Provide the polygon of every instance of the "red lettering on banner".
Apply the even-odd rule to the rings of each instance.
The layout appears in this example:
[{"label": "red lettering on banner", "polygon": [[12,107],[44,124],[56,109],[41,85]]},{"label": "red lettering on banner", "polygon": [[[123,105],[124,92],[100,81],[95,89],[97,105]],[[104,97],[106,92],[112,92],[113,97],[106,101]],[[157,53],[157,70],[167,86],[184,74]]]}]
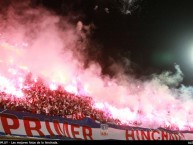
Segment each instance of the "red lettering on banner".
[{"label": "red lettering on banner", "polygon": [[[23,123],[24,123],[24,127],[25,129],[26,135],[30,136],[34,136],[34,131],[36,135],[37,133],[41,137],[45,137],[44,132],[43,133],[44,129],[51,136],[55,136],[55,134],[59,136],[65,136],[70,138],[79,139],[89,140],[93,140],[92,128],[91,128],[87,126],[81,126],[77,124],[69,124],[65,122],[60,123],[57,119],[50,122],[49,118],[46,118],[45,121],[42,121],[43,126],[41,126],[41,123],[39,119],[35,117],[29,116],[23,117],[23,121],[22,118],[19,123],[19,119],[15,115],[11,114],[3,113],[4,114],[0,114],[0,119],[2,123],[2,127],[4,130],[5,134],[13,134],[17,131],[18,132],[23,128],[22,124],[20,128],[20,123]],[[125,135],[126,140],[177,140],[181,140],[185,139],[184,135],[183,133],[169,132],[162,130],[151,130],[153,131],[146,130],[148,131],[140,130],[126,130]],[[79,119],[81,114],[76,114],[76,119]],[[18,133],[18,135],[21,135],[21,133]]]},{"label": "red lettering on banner", "polygon": [[[142,140],[150,140],[150,131],[141,131]],[[145,134],[145,132],[146,132],[146,133]]]},{"label": "red lettering on banner", "polygon": [[67,115],[66,118],[69,118],[75,120],[79,120],[85,117],[86,116],[82,113],[75,113],[77,114]]},{"label": "red lettering on banner", "polygon": [[131,140],[129,139],[134,140],[135,140],[134,132],[135,131],[131,130],[132,131],[126,130],[126,135],[125,133],[126,140]]},{"label": "red lettering on banner", "polygon": [[136,132],[137,140],[141,140],[140,138],[139,131],[141,134],[141,131],[136,130]]},{"label": "red lettering on banner", "polygon": [[79,131],[75,131],[76,127],[78,129],[80,129],[80,126],[75,124],[73,125],[71,125],[71,129],[72,135],[75,139],[79,139],[80,140],[82,138],[77,138],[76,135],[79,135]]},{"label": "red lettering on banner", "polygon": [[81,119],[85,118],[85,115],[84,114],[80,112],[81,113],[77,113],[77,119]]},{"label": "red lettering on banner", "polygon": [[[152,133],[152,140],[160,140],[160,132],[156,130],[155,129]],[[156,139],[155,137],[155,133],[159,135]]]},{"label": "red lettering on banner", "polygon": [[[2,125],[6,134],[11,134],[11,129],[18,129],[19,127],[19,121],[17,117],[13,115],[9,114],[1,114],[0,117],[1,115],[1,119]],[[8,124],[8,119],[12,119],[13,123],[12,125]]]},{"label": "red lettering on banner", "polygon": [[78,113],[76,115],[77,120],[81,119],[81,115],[82,114]]},{"label": "red lettering on banner", "polygon": [[73,120],[77,120],[76,114],[72,114],[72,118]]},{"label": "red lettering on banner", "polygon": [[[44,135],[42,131],[39,129],[41,129],[41,125],[39,120],[36,118],[27,117],[23,117],[24,125],[27,136],[33,136],[32,131],[33,130],[37,131],[39,134],[39,135],[43,137]],[[30,122],[34,122],[35,123],[35,127],[32,127],[30,126]]]},{"label": "red lettering on banner", "polygon": [[45,120],[46,127],[50,135],[50,136],[54,136],[54,134],[51,129],[50,127],[49,120]]},{"label": "red lettering on banner", "polygon": [[82,113],[81,112],[81,117],[83,118],[87,117]]},{"label": "red lettering on banner", "polygon": [[174,136],[175,136],[175,140],[179,140],[179,138],[178,134],[175,133]]},{"label": "red lettering on banner", "polygon": [[170,140],[174,140],[174,138],[173,134],[170,134]]},{"label": "red lettering on banner", "polygon": [[66,123],[64,123],[63,126],[63,131],[65,135],[65,136],[70,138],[70,136],[68,128],[68,124]]},{"label": "red lettering on banner", "polygon": [[82,126],[82,130],[84,139],[87,140],[88,140],[87,136],[88,138],[89,136],[90,140],[93,140],[92,135],[92,128],[86,126]]},{"label": "red lettering on banner", "polygon": [[58,135],[58,136],[62,137],[63,135],[62,129],[61,128],[59,124],[59,121],[57,120],[53,120],[54,126],[55,129]]},{"label": "red lettering on banner", "polygon": [[178,134],[180,139],[181,140],[185,139],[185,137],[183,133],[180,133]]},{"label": "red lettering on banner", "polygon": [[162,140],[168,140],[168,133],[164,131],[162,131]]}]

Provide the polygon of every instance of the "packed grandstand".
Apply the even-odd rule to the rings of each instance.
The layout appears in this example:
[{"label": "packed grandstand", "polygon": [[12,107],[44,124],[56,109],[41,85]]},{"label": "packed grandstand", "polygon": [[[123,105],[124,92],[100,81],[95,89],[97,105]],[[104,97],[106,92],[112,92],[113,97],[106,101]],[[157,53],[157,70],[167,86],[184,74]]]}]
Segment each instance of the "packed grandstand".
[{"label": "packed grandstand", "polygon": [[[95,139],[116,139],[121,140],[127,139],[136,140],[154,140],[158,139],[169,140],[179,140],[184,139],[184,135],[180,131],[174,132],[170,131],[176,129],[175,126],[168,128],[157,129],[153,130],[144,128],[140,128],[141,123],[137,121],[129,122],[129,124],[123,124],[118,118],[114,118],[103,110],[98,109],[94,107],[94,102],[92,97],[69,93],[61,85],[54,89],[51,89],[47,83],[41,78],[33,79],[30,72],[26,77],[24,83],[24,87],[22,88],[22,92],[25,97],[19,97],[12,94],[8,94],[2,90],[0,93],[0,103],[1,117],[2,127],[0,127],[1,133],[3,135],[20,135],[16,133],[12,133],[14,129],[18,132],[17,130],[26,130],[26,136],[43,138],[47,136],[40,130],[44,130],[43,125],[38,127],[37,121],[41,119],[43,115],[44,121],[49,118],[53,122],[56,133],[59,136],[64,134],[65,137],[76,139],[94,139],[97,131],[93,131],[97,127],[100,131],[100,136]],[[35,123],[35,127],[31,126],[30,125],[29,121],[26,124],[26,112],[29,120],[31,116],[33,119],[31,121],[37,120]],[[58,117],[64,119],[62,122],[64,122],[63,127],[63,133],[58,130],[62,130],[57,124],[62,121],[57,122]],[[50,135],[50,136],[56,134],[50,129],[53,128],[46,123],[45,127]],[[120,131],[117,131],[113,131],[111,128],[112,133],[112,137],[108,138],[108,128],[111,127]],[[24,129],[19,124],[19,119],[23,120],[24,124]],[[82,131],[78,132],[76,129],[80,129],[76,124],[82,125]],[[9,119],[13,119],[13,124],[9,124]],[[82,137],[78,138],[76,137],[82,133]],[[68,127],[64,127],[66,122],[67,121]],[[37,119],[39,114],[41,115],[40,119]],[[73,120],[79,121],[74,124]],[[123,135],[119,132],[122,131],[127,131],[122,133]],[[89,126],[93,129],[88,129]],[[86,120],[85,122],[85,118],[90,118]],[[4,129],[5,133],[2,133]],[[137,113],[141,113],[140,111]],[[33,117],[35,116],[35,120]]]},{"label": "packed grandstand", "polygon": [[35,114],[39,114],[51,116],[59,116],[65,118],[80,119],[86,116],[88,116],[93,119],[102,123],[106,123],[108,122],[116,124],[121,124],[120,120],[116,119],[114,119],[107,114],[103,111],[99,109],[93,108],[93,101],[91,97],[85,96],[76,95],[68,92],[60,86],[56,89],[53,90],[41,79],[40,78],[35,81],[34,82],[30,76],[31,75],[27,75],[25,82],[25,86],[27,86],[28,87],[22,89],[23,92],[25,97],[20,97],[15,96],[12,94],[8,94],[4,92],[0,92],[0,109],[17,111],[34,113]]}]

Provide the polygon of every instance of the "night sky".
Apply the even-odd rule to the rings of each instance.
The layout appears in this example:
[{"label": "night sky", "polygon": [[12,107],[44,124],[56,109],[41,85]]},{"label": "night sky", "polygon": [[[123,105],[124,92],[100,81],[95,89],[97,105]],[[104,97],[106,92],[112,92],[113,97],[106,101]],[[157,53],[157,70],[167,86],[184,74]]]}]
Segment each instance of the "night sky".
[{"label": "night sky", "polygon": [[[122,58],[128,58],[131,62],[132,71],[129,70],[129,73],[133,73],[137,77],[144,76],[148,76],[154,73],[160,73],[165,70],[175,71],[174,66],[175,63],[179,64],[181,69],[184,74],[184,85],[193,85],[193,62],[191,62],[189,54],[190,54],[189,50],[193,44],[193,0],[138,0],[131,8],[131,14],[123,14],[121,11],[121,4],[119,0],[34,0],[34,6],[40,5],[62,16],[66,16],[73,13],[73,15],[70,20],[73,23],[77,23],[80,19],[86,26],[92,23],[96,26],[90,38],[90,45],[87,50],[88,54],[90,60],[94,60],[100,63],[103,69],[103,73],[111,74],[110,70],[108,69],[113,60],[121,63]],[[105,8],[109,8],[109,13],[105,12]],[[98,10],[93,10],[97,4]],[[94,49],[91,45],[95,46]]]}]

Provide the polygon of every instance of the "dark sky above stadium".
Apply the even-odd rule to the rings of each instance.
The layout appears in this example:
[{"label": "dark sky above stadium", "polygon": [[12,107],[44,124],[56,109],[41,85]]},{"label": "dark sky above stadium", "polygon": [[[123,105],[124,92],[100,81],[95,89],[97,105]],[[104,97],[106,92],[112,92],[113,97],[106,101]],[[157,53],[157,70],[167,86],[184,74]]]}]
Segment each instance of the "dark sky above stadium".
[{"label": "dark sky above stadium", "polygon": [[94,24],[95,28],[92,32],[90,39],[93,45],[98,46],[89,50],[89,55],[90,59],[96,60],[102,65],[104,73],[110,73],[108,67],[112,60],[117,61],[122,61],[122,58],[127,58],[130,60],[132,71],[130,71],[138,77],[150,75],[154,73],[159,73],[165,70],[174,71],[174,65],[175,63],[179,64],[181,69],[184,74],[184,84],[193,85],[193,60],[191,63],[191,46],[193,50],[193,1],[191,0],[133,0],[132,5],[127,5],[128,13],[123,10],[124,6],[123,2],[129,2],[129,0],[38,0],[34,1],[34,5],[41,5],[46,8],[55,12],[59,15],[67,16],[67,15],[72,14],[70,19],[73,23],[77,23],[80,19],[85,25]]}]

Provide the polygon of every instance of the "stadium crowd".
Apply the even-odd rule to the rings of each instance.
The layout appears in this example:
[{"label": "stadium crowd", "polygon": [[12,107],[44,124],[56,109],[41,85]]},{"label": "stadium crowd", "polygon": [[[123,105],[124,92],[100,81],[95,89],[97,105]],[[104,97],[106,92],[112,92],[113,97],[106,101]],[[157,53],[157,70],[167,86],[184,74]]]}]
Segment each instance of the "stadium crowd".
[{"label": "stadium crowd", "polygon": [[87,116],[93,119],[102,123],[107,123],[107,122],[115,124],[120,124],[120,120],[116,119],[114,119],[103,111],[95,108],[93,107],[93,103],[94,103],[91,97],[72,94],[66,91],[60,86],[56,89],[55,90],[51,90],[48,85],[45,84],[43,80],[39,79],[37,80],[39,81],[34,81],[28,76],[25,81],[25,86],[22,90],[25,97],[23,97],[19,98],[11,94],[8,94],[2,91],[0,93],[0,109],[8,110],[21,111],[45,115],[54,116],[60,116],[66,118],[68,118],[70,115],[72,119],[79,119],[76,117],[77,118],[72,118],[73,113],[74,114],[79,115],[79,118]]},{"label": "stadium crowd", "polygon": [[[111,117],[113,116],[102,110],[98,109],[94,107],[94,102],[92,98],[88,96],[82,96],[70,93],[65,90],[62,86],[58,86],[58,88],[54,89],[50,89],[49,85],[47,84],[41,79],[40,78],[35,81],[31,78],[31,75],[28,75],[25,80],[23,89],[22,90],[24,97],[18,97],[11,94],[5,93],[4,91],[0,91],[0,108],[2,111],[1,113],[7,110],[26,112],[51,116],[59,116],[64,118],[68,118],[75,119],[75,120],[82,119],[85,117],[89,117],[96,121],[100,123],[109,123],[119,125],[125,125],[138,126],[138,127],[142,125],[142,122],[140,120],[132,121],[128,122],[130,123],[122,123],[119,119]],[[180,129],[175,125],[171,125],[163,124],[163,126],[162,127],[166,129],[176,130]],[[139,114],[143,113],[139,111],[138,114]]]}]

